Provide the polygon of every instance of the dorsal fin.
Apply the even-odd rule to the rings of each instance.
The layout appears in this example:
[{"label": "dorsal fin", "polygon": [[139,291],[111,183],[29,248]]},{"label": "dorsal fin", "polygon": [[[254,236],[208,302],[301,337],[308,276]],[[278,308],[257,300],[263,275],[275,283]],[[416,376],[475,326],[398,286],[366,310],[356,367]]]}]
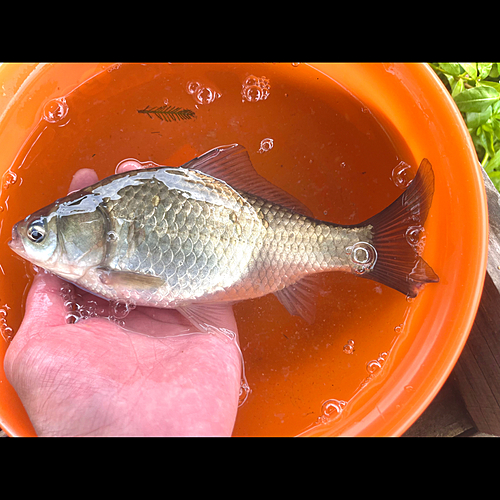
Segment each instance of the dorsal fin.
[{"label": "dorsal fin", "polygon": [[259,174],[255,169],[252,164],[247,151],[243,146],[236,144],[217,147],[181,166],[184,168],[197,170],[223,181],[234,188],[284,206],[301,214],[313,217],[312,213],[304,204],[282,189],[274,185]]}]

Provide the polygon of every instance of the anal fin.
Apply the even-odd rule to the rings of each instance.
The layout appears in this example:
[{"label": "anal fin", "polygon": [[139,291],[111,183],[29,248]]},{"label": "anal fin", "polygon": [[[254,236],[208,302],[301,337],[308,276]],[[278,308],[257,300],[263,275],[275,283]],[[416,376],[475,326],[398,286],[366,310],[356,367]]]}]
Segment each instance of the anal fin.
[{"label": "anal fin", "polygon": [[[194,303],[177,307],[178,312],[182,314],[199,331],[205,333],[222,333],[231,339],[235,338],[237,334],[237,328],[236,323],[232,314],[231,304],[227,302],[213,303]],[[222,327],[223,324],[231,328]]]},{"label": "anal fin", "polygon": [[313,275],[311,276],[305,276],[295,283],[284,288],[274,293],[277,298],[290,314],[302,317],[307,323],[311,324],[314,322],[316,313],[316,303],[319,290],[318,277]]}]

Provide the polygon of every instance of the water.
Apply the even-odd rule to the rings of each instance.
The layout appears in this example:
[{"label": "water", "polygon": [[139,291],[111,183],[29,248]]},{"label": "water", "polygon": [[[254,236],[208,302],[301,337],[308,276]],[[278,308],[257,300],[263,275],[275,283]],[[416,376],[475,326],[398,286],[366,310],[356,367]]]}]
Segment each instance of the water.
[{"label": "water", "polygon": [[[304,202],[317,217],[342,224],[357,224],[390,204],[400,193],[418,164],[397,132],[380,116],[369,113],[364,105],[319,72],[305,65],[284,64],[164,65],[102,65],[102,73],[62,97],[57,88],[34,114],[42,119],[27,130],[25,144],[2,178],[0,227],[1,265],[0,284],[2,309],[7,310],[8,330],[0,329],[5,337],[18,330],[24,313],[24,303],[33,273],[6,246],[12,224],[67,193],[73,174],[80,168],[94,168],[100,179],[119,171],[163,165],[179,166],[214,147],[237,142],[245,146],[256,169],[269,180]],[[240,409],[235,426],[235,435],[296,435],[322,415],[324,401],[349,402],[369,375],[366,363],[373,362],[374,373],[384,377],[383,355],[400,335],[392,325],[402,325],[406,310],[413,306],[404,296],[373,282],[350,275],[332,273],[321,276],[315,324],[309,325],[287,313],[273,295],[234,305],[245,375],[241,382]],[[72,286],[65,285],[68,321],[75,322],[99,316],[124,324],[132,312],[122,302],[106,309],[99,300],[84,302]],[[138,109],[166,104],[196,110],[196,119],[169,123],[137,113]],[[375,257],[369,246],[352,251],[351,255],[362,268],[373,263]],[[410,232],[406,237],[417,246],[425,237],[425,232]],[[12,109],[13,124],[27,111]],[[335,404],[326,405],[326,412],[335,417]],[[274,414],[284,415],[278,424]]]}]

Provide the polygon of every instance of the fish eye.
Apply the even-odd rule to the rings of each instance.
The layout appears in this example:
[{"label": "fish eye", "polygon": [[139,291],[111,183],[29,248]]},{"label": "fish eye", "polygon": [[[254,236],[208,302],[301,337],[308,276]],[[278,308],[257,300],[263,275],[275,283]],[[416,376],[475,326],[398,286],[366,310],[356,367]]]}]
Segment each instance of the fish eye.
[{"label": "fish eye", "polygon": [[28,238],[32,241],[36,243],[40,243],[45,237],[45,229],[43,221],[39,220],[35,220],[37,221],[32,222],[28,228],[27,233]]}]

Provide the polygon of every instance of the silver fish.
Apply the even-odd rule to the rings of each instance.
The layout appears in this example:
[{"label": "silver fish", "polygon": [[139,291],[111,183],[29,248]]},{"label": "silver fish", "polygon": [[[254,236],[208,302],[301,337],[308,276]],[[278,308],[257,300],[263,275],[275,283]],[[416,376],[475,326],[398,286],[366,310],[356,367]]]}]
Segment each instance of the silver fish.
[{"label": "silver fish", "polygon": [[10,247],[23,258],[101,297],[131,302],[137,305],[177,309],[199,328],[206,329],[217,304],[238,301],[274,293],[290,313],[312,323],[315,314],[316,274],[329,271],[342,271],[378,281],[414,298],[424,283],[439,281],[436,273],[419,255],[407,236],[408,228],[422,226],[428,214],[434,189],[434,175],[430,163],[424,158],[414,179],[405,192],[384,210],[358,225],[340,225],[315,219],[303,204],[259,175],[253,167],[244,147],[235,144],[214,149],[178,168],[164,167],[137,170],[111,176],[91,186],[73,193],[34,213],[13,227]]}]

